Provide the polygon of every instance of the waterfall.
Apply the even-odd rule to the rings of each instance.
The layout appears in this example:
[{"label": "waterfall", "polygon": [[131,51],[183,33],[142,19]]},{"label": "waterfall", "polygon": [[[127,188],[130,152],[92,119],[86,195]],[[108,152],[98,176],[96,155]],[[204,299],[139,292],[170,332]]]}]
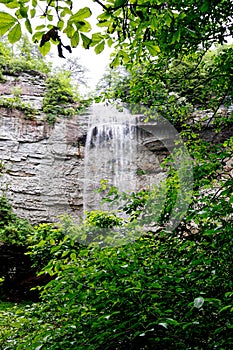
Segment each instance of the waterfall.
[{"label": "waterfall", "polygon": [[117,110],[114,106],[100,105],[94,105],[89,118],[89,124],[85,150],[85,168],[84,191],[83,197],[84,201],[84,211],[97,210],[95,209],[110,210],[106,203],[101,206],[101,199],[103,195],[97,192],[100,187],[101,180],[106,180],[109,186],[114,186],[118,188],[119,192],[131,192],[135,190],[136,184],[136,153],[137,149],[136,130],[136,126],[132,116],[127,110]]}]

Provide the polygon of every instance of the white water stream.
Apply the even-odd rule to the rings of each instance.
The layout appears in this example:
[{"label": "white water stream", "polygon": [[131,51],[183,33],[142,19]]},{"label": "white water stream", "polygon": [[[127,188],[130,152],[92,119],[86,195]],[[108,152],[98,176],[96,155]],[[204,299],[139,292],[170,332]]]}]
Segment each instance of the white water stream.
[{"label": "white water stream", "polygon": [[131,114],[125,110],[119,112],[114,106],[98,105],[94,105],[89,120],[89,130],[87,136],[85,151],[85,168],[84,191],[84,211],[88,211],[98,209],[108,210],[107,204],[101,205],[102,194],[96,193],[100,186],[101,180],[107,180],[109,186],[116,186],[120,192],[130,192],[135,190],[136,184],[136,159],[137,147],[136,126]]}]

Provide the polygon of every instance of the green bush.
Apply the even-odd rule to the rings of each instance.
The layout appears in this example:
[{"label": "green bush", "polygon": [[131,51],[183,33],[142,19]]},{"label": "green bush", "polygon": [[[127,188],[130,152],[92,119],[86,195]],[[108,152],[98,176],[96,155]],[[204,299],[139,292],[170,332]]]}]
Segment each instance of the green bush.
[{"label": "green bush", "polygon": [[78,95],[71,83],[71,79],[65,74],[58,73],[57,75],[53,75],[47,78],[46,83],[47,90],[43,100],[42,110],[48,115],[50,122],[53,115],[55,119],[58,116],[65,116],[69,117],[75,115],[76,111],[77,112],[75,107],[73,107],[75,103],[77,103],[79,99]]},{"label": "green bush", "polygon": [[[194,235],[178,237],[162,231],[157,237],[141,238],[133,244],[120,247],[100,249],[92,247],[73,250],[72,255],[67,253],[65,260],[53,258],[45,270],[49,272],[53,269],[57,273],[57,277],[47,285],[43,293],[43,302],[35,306],[12,310],[9,315],[2,315],[1,321],[7,334],[7,349],[19,349],[23,348],[38,349],[107,349],[189,349],[229,349],[233,340],[232,329],[233,294],[232,289],[232,267],[231,260],[232,242],[229,227],[218,234],[206,230]],[[6,323],[11,318],[11,334]]]},{"label": "green bush", "polygon": [[[28,253],[26,253],[30,255],[34,267],[40,272],[42,268],[50,264],[54,260],[63,262],[63,258],[67,257],[79,248],[79,243],[74,241],[71,233],[73,225],[69,218],[63,217],[63,225],[59,224],[55,224],[43,223],[38,225],[34,227],[34,231],[32,235],[30,235],[27,241],[28,247]],[[52,275],[55,272],[51,270]]]},{"label": "green bush", "polygon": [[[184,132],[190,153],[194,160],[194,189],[192,202],[178,227],[172,233],[162,229],[176,200],[179,183],[176,172],[170,168],[166,181],[166,199],[160,207],[160,215],[157,219],[161,226],[159,231],[137,232],[137,221],[142,213],[149,216],[154,214],[154,208],[150,209],[148,202],[161,194],[158,190],[152,191],[148,189],[130,194],[120,194],[116,188],[107,189],[107,183],[103,181],[100,191],[105,191],[105,201],[118,205],[118,213],[97,211],[87,213],[86,220],[75,226],[69,218],[64,218],[63,224],[40,224],[25,236],[5,197],[3,196],[0,214],[1,235],[4,241],[18,241],[28,246],[27,251],[39,273],[50,275],[54,278],[44,287],[40,288],[42,301],[36,304],[17,306],[6,309],[0,314],[0,330],[1,334],[0,347],[4,350],[17,350],[29,348],[31,350],[57,350],[62,349],[77,350],[148,350],[152,349],[191,350],[226,350],[231,348],[233,341],[233,276],[232,253],[233,249],[232,230],[233,181],[227,163],[232,156],[232,137],[219,144],[213,144],[200,141],[195,133],[189,129]],[[128,244],[102,248],[98,241],[105,228],[109,235],[109,244],[114,238],[114,228],[120,233],[125,228],[135,238]],[[128,219],[121,220],[120,212],[129,215]],[[9,226],[15,229],[10,231]]]},{"label": "green bush", "polygon": [[94,211],[88,212],[86,214],[86,223],[92,226],[94,226],[102,228],[111,228],[115,226],[119,226],[122,225],[123,221],[123,219],[119,217],[114,213],[106,212],[98,210]]},{"label": "green bush", "polygon": [[33,230],[32,226],[24,219],[19,219],[13,211],[8,199],[4,196],[0,196],[0,241],[4,243],[14,245],[14,244],[19,245],[26,245],[29,236]]},{"label": "green bush", "polygon": [[34,120],[36,115],[38,114],[38,111],[34,108],[28,103],[24,102],[18,97],[12,97],[14,98],[7,97],[9,98],[0,98],[0,107],[3,107],[9,109],[16,109],[22,111],[24,114],[24,118],[30,120]]},{"label": "green bush", "polygon": [[[233,341],[232,324],[233,301],[232,228],[230,217],[233,201],[231,180],[224,179],[218,195],[196,191],[193,204],[189,209],[186,217],[174,233],[162,231],[156,234],[148,232],[133,243],[122,246],[102,249],[93,245],[85,247],[77,243],[80,234],[91,232],[93,227],[110,227],[104,212],[90,213],[89,220],[78,226],[73,225],[67,218],[60,227],[44,224],[36,228],[37,234],[32,238],[31,255],[35,262],[44,261],[42,271],[57,276],[42,291],[42,303],[8,311],[0,317],[3,331],[2,343],[3,349],[49,349],[54,350],[63,349],[98,349],[102,350],[151,349],[229,349]],[[203,178],[199,171],[199,182]]]},{"label": "green bush", "polygon": [[[61,226],[57,225],[43,224],[36,227],[34,235],[29,238],[30,243],[29,254],[41,274],[46,273],[55,277],[41,291],[42,302],[5,311],[0,317],[2,336],[2,348],[16,350],[28,348],[33,350],[44,349],[56,350],[60,349],[115,350],[179,349],[192,350],[229,349],[233,341],[232,324],[233,303],[232,230],[232,178],[224,174],[224,166],[231,153],[232,143],[230,139],[220,145],[208,145],[199,143],[197,148],[192,138],[190,152],[195,155],[196,162],[194,170],[194,193],[193,200],[183,220],[174,232],[161,231],[156,233],[150,232],[140,233],[132,243],[119,246],[102,248],[95,244],[85,246],[78,242],[85,242],[102,228],[110,228],[109,234],[115,225],[120,229],[127,224],[126,220],[118,222],[119,218],[114,215],[99,211],[88,213],[87,218],[78,225],[74,225],[67,217]],[[137,219],[137,210],[143,210],[149,194],[146,190],[140,193],[126,196],[124,210]],[[175,200],[177,183],[171,172],[168,178],[167,205],[163,208],[161,220],[165,219],[170,210],[168,199]],[[119,200],[119,192],[114,188],[109,190],[105,200]]]}]

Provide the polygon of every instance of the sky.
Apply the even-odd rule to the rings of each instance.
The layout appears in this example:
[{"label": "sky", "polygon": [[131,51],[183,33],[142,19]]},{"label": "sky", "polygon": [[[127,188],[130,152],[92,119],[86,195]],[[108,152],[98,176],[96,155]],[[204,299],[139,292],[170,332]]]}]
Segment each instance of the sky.
[{"label": "sky", "polygon": [[[94,89],[95,86],[98,82],[104,73],[107,67],[110,62],[110,55],[112,50],[107,46],[105,48],[103,52],[98,55],[95,53],[93,47],[88,50],[84,49],[80,44],[77,48],[72,49],[72,54],[67,53],[64,51],[65,56],[68,57],[71,55],[79,58],[82,65],[88,69],[87,75],[87,83],[90,89],[89,90],[82,87],[81,88],[82,92],[87,92]],[[87,19],[92,25],[93,32],[97,32],[101,30],[95,25],[96,21],[96,17],[101,13],[101,6],[91,0],[84,0],[81,2],[77,1],[76,4],[78,4],[77,11],[81,8],[86,7],[90,7],[92,12],[92,16]],[[53,55],[52,60],[55,65],[59,65],[64,63],[64,59],[57,57],[57,50],[55,47]],[[89,33],[85,33],[90,37],[92,35]],[[74,11],[76,10],[74,7]]]},{"label": "sky", "polygon": [[[111,49],[106,46],[103,52],[98,55],[95,53],[93,48],[86,50],[80,46],[76,48],[77,55],[80,59],[81,63],[88,68],[89,72],[89,83],[91,87],[95,86],[95,85],[99,80],[105,71],[107,66],[110,62]],[[100,31],[99,27],[95,26],[96,21],[96,17],[101,13],[101,6],[91,0],[82,0],[82,6],[86,6],[91,8],[92,12],[92,17],[90,18],[92,26],[94,31]]]}]

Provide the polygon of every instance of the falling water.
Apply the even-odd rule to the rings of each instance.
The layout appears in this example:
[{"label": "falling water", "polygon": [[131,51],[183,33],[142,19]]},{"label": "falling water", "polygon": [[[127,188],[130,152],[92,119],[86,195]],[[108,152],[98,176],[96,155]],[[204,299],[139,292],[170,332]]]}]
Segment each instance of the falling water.
[{"label": "falling water", "polygon": [[85,169],[84,192],[84,210],[88,211],[98,209],[108,210],[107,204],[101,205],[101,201],[102,195],[97,192],[100,187],[100,181],[106,180],[109,186],[116,186],[120,192],[130,192],[135,190],[136,182],[136,149],[137,145],[136,138],[136,127],[132,115],[125,110],[120,111],[111,106],[101,105],[94,105],[89,120],[89,130],[87,136],[85,152]]}]

